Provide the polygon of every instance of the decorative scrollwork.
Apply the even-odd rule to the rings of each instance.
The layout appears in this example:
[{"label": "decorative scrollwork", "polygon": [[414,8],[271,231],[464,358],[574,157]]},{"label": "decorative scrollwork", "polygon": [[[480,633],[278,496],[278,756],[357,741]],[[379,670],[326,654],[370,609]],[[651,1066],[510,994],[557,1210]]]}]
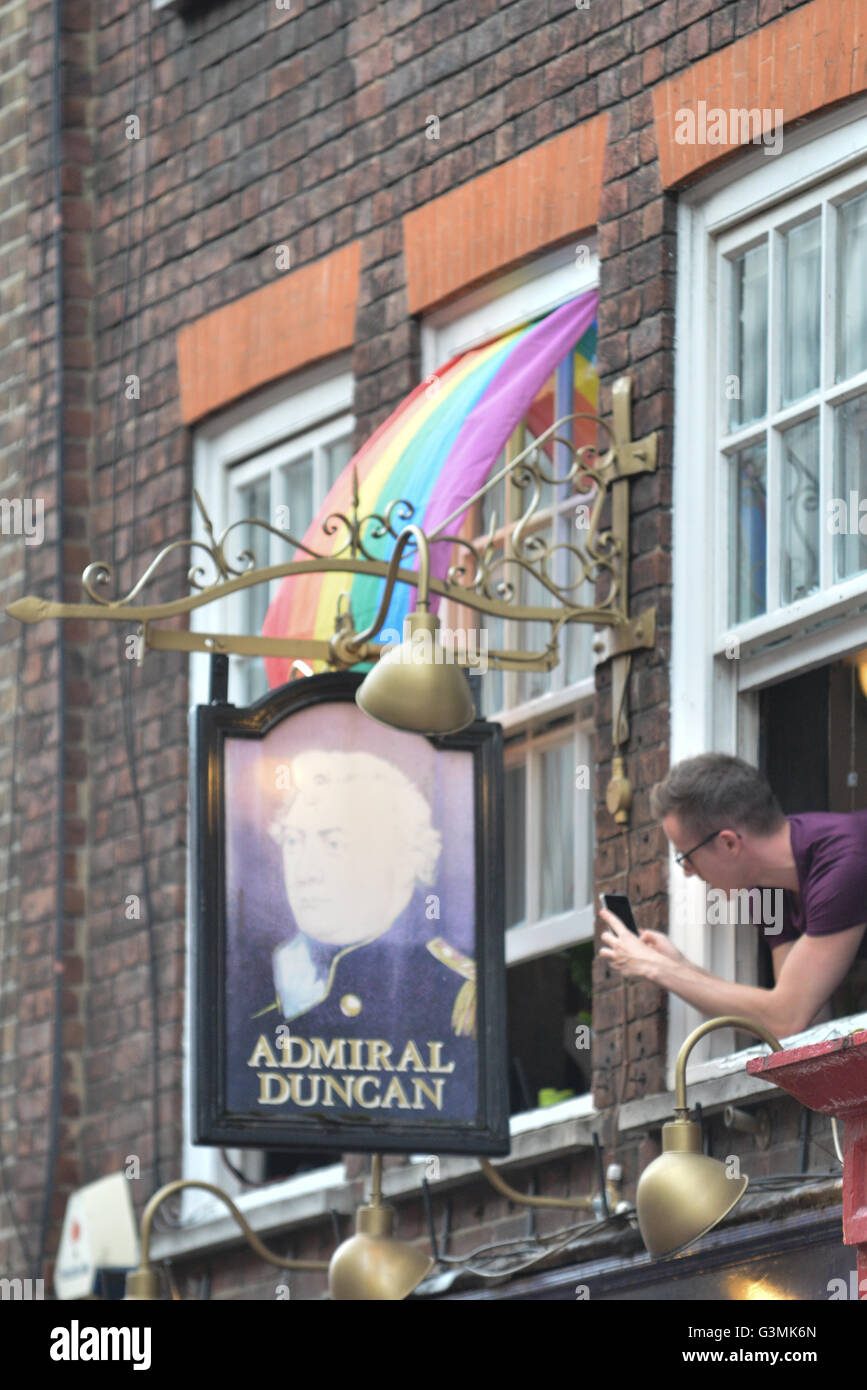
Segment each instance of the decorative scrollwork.
[{"label": "decorative scrollwork", "polygon": [[[556,421],[518,455],[506,463],[426,536],[429,545],[447,553],[444,578],[431,580],[437,594],[492,616],[509,617],[509,609],[523,619],[550,622],[553,645],[564,624],[576,621],[622,624],[626,618],[623,576],[628,556],[622,518],[616,528],[601,529],[603,508],[612,486],[655,465],[655,436],[632,444],[621,418],[619,437],[599,416],[577,413]],[[84,593],[100,613],[113,615],[136,599],[173,551],[183,548],[189,554],[188,583],[199,594],[135,610],[149,618],[189,610],[246,587],[301,571],[384,574],[389,539],[396,540],[415,519],[416,507],[407,498],[394,498],[382,511],[360,516],[358,476],[353,472],[350,507],[329,513],[322,523],[323,553],[259,517],[233,521],[217,536],[200,494],[193,490],[204,538],[175,540],[161,549],[128,593],[111,596],[117,577],[112,566],[98,561],[87,566],[82,577]],[[506,479],[523,497],[521,517],[498,529],[496,514],[489,516],[487,535],[473,540],[457,533],[470,509]],[[230,543],[240,528],[256,528],[286,546],[286,560],[259,566],[248,529],[243,547],[233,554]],[[610,443],[604,453],[591,444],[573,445],[572,421],[592,421],[604,431]],[[541,604],[522,598],[534,580],[544,593]],[[587,584],[595,587],[595,601],[590,605],[577,602]],[[566,505],[570,493],[576,500],[575,534]],[[548,660],[550,647],[543,653],[529,654],[528,661]],[[407,560],[416,554],[415,539],[406,544]],[[543,507],[543,500],[552,488],[557,502]],[[401,572],[405,583],[414,573],[411,562]]]}]

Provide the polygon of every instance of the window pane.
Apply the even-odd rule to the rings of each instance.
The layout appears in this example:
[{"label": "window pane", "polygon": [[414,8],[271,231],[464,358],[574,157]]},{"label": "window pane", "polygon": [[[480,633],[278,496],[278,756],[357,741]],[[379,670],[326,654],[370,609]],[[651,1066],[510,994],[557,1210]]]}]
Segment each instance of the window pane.
[{"label": "window pane", "polygon": [[[592,644],[594,636],[593,624],[576,622],[568,624],[561,630],[560,643],[561,661],[564,665],[564,683],[568,685],[592,675],[594,670]],[[573,552],[564,552],[568,602],[590,608],[596,604],[595,584],[589,578],[579,585],[582,566],[578,556]],[[567,530],[566,543],[583,549],[586,542],[587,529],[576,529],[573,522],[571,533]],[[564,521],[571,521],[571,514],[567,512]]]},{"label": "window pane", "polygon": [[[860,527],[862,519],[861,503],[867,496],[867,396],[860,396],[837,408],[835,412],[834,491],[828,522],[833,538],[834,550],[834,578],[839,580],[867,569],[867,535],[861,534]],[[867,528],[867,509],[862,518]]]},{"label": "window pane", "polygon": [[[270,478],[266,477],[253,484],[239,490],[237,496],[239,519],[255,518],[267,522],[272,522],[271,511]],[[232,532],[232,538],[237,537],[237,547],[230,559],[234,564],[239,551],[249,551],[254,555],[256,566],[267,566],[270,561],[270,537],[267,531],[258,526],[242,525]],[[260,632],[269,600],[267,585],[261,584],[241,591],[239,596],[241,601],[245,625],[243,631],[249,633]]]},{"label": "window pane", "polygon": [[507,969],[507,1003],[510,1109],[513,1114],[589,1092],[592,1084],[591,1049],[575,1047],[575,1026],[592,1024],[592,942],[512,965]]},{"label": "window pane", "polygon": [[[270,477],[267,476],[237,491],[236,498],[239,519],[253,518],[272,523]],[[241,632],[255,636],[261,632],[269,602],[268,584],[259,584],[240,591],[238,595],[241,618]],[[232,564],[240,551],[252,552],[257,567],[269,565],[270,559],[270,534],[261,527],[242,525],[231,536],[237,538],[237,547],[232,547],[234,554],[229,557]],[[262,657],[240,658],[238,664],[241,675],[242,694],[240,698],[248,704],[266,692],[267,684]]]},{"label": "window pane", "polygon": [[[535,607],[553,607],[557,605],[555,597],[535,576],[521,568],[520,577],[519,602],[523,605]],[[543,621],[522,622],[517,626],[520,647],[527,652],[541,653],[551,640],[551,626]],[[544,670],[529,670],[518,675],[518,703],[539,697],[551,689],[552,673]],[[550,524],[533,533],[541,542],[550,544],[552,533]],[[547,572],[555,582],[554,565],[556,557],[552,557],[547,564]],[[519,572],[513,567],[511,571],[512,576]],[[533,552],[532,546],[529,552],[532,558]]]},{"label": "window pane", "polygon": [[[489,666],[481,677],[482,711],[486,718],[502,711],[505,705],[505,672]],[[501,650],[505,648],[505,624],[502,618],[484,616],[481,623],[487,635],[487,649],[492,650]]]},{"label": "window pane", "polygon": [[817,416],[785,431],[782,438],[781,503],[780,598],[784,605],[806,596],[819,586],[819,424]]},{"label": "window pane", "polygon": [[[502,711],[505,707],[505,672],[489,667],[481,677],[481,704],[483,716],[489,717]],[[506,639],[506,626],[503,618],[479,613],[479,621],[486,634],[487,650],[504,650],[509,644]],[[503,567],[498,567],[493,575],[492,588],[495,597],[500,597],[496,593],[496,585],[504,576]],[[496,557],[502,554],[502,550],[492,554],[492,563],[496,563]],[[461,563],[473,563],[468,555],[466,560],[462,558]]]},{"label": "window pane", "polygon": [[312,522],[314,515],[313,461],[311,454],[305,454],[284,468],[284,484],[289,512],[287,529],[297,540],[301,539]]},{"label": "window pane", "polygon": [[837,276],[837,360],[836,381],[842,381],[867,367],[867,194],[863,194],[839,207],[839,230]]},{"label": "window pane", "polygon": [[729,429],[734,428],[762,417],[767,407],[768,276],[767,244],[763,243],[735,259],[732,264],[733,289],[730,373],[736,378],[735,388],[737,393],[729,402]]},{"label": "window pane", "polygon": [[740,450],[730,459],[730,586],[729,622],[742,622],[766,611],[766,445],[761,441]]},{"label": "window pane", "polygon": [[571,910],[574,906],[574,806],[575,788],[574,749],[571,741],[541,754],[540,801],[540,911],[541,918]]},{"label": "window pane", "polygon": [[789,404],[819,387],[820,372],[821,219],[815,216],[809,221],[792,229],[782,237],[783,255],[784,321],[783,404]]},{"label": "window pane", "polygon": [[351,459],[352,455],[352,437],[348,435],[325,446],[324,450],[325,464],[325,476],[324,483],[326,495]]},{"label": "window pane", "polygon": [[[549,438],[538,450],[527,455],[527,462],[538,469],[541,476],[539,498],[534,514],[552,507],[558,499],[557,494],[563,490],[558,489],[548,480],[568,471],[568,461],[562,459],[563,449],[555,444],[554,440]],[[527,486],[520,488],[515,484],[511,500],[513,520],[517,520],[528,510],[534,495],[534,485],[531,481]],[[525,424],[521,450],[531,449],[536,437]]]},{"label": "window pane", "polygon": [[[525,883],[526,767],[522,764],[505,770],[504,784],[505,874],[505,919],[507,927],[522,923],[525,917]],[[488,674],[484,679],[491,679]]]},{"label": "window pane", "polygon": [[[506,478],[501,478],[496,485],[483,495],[481,499],[481,511],[482,529],[486,534],[490,526],[492,517],[494,517],[496,527],[502,527],[506,522],[506,507],[505,498]],[[505,466],[506,456],[504,449],[497,459],[490,476],[494,476]]]}]

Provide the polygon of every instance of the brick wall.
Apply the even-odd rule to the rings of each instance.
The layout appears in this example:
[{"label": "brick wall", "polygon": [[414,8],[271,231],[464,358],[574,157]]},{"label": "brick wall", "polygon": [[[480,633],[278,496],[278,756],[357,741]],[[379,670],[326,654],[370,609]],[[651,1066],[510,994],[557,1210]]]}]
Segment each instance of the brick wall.
[{"label": "brick wall", "polygon": [[[430,202],[600,116],[608,116],[598,190],[601,410],[610,413],[610,384],[626,368],[633,378],[633,436],[659,430],[659,471],[632,484],[631,606],[657,605],[658,645],[633,657],[627,769],[636,789],[629,831],[617,829],[601,802],[611,765],[611,668],[600,670],[596,738],[598,786],[596,890],[627,888],[643,905],[648,926],[666,926],[664,835],[649,819],[648,789],[668,766],[675,198],[663,188],[652,93],[655,86],[788,12],[814,13],[807,0],[591,0],[584,10],[565,0],[385,0],[328,0],[285,9],[246,0],[207,5],[185,18],[140,0],[80,1],[64,6],[64,267],[66,598],[87,559],[116,565],[113,593],[127,590],[160,546],[190,535],[191,423],[220,399],[180,412],[179,341],[209,311],[244,317],[243,297],[279,282],[273,247],[287,244],[295,274],[355,243],[360,249],[354,329],[356,444],[363,442],[418,380],[418,334],[404,253],[405,221]],[[58,708],[65,707],[66,911],[61,1159],[52,1210],[59,1219],[68,1189],[139,1159],[138,1208],[156,1184],[155,1135],[163,1181],[180,1172],[187,668],[182,658],[150,654],[141,669],[125,657],[129,625],[67,625],[65,678],[60,690],[57,634],[50,624],[24,632],[20,851],[9,859],[8,720],[3,723],[0,874],[20,876],[22,921],[9,918],[12,960],[4,960],[0,1132],[18,1218],[35,1244],[47,1146],[52,1012]],[[0,469],[10,489],[23,469],[25,374],[27,464],[57,517],[49,143],[51,48],[49,5],[3,5],[4,74],[0,88],[0,368]],[[607,1155],[612,1156],[614,1105],[664,1086],[665,1009],[659,990],[596,967],[594,1096],[608,1110]],[[479,1180],[452,1194],[452,1254],[519,1227],[526,1220]],[[44,547],[27,549],[2,541],[2,595],[28,590],[51,595],[58,586],[50,520]],[[274,1297],[272,1273],[242,1254],[185,1265],[183,1277],[213,1272],[213,1296]],[[588,1156],[537,1166],[538,1190],[564,1195],[593,1185]],[[0,710],[14,705],[17,625],[2,620]],[[186,558],[175,551],[151,592],[155,600],[183,592]],[[617,1145],[630,1184],[654,1150],[654,1136]],[[319,1258],[333,1246],[329,1222],[299,1235],[293,1254]],[[542,217],[537,249],[589,227],[578,207],[571,227]],[[290,370],[306,328],[289,303],[283,319]],[[0,1265],[17,1268],[5,1211],[0,1200]],[[422,1236],[420,1202],[401,1206],[402,1233]],[[453,286],[444,245],[426,280]],[[319,1296],[322,1278],[297,1275],[301,1297]],[[560,1215],[541,1212],[538,1229],[556,1228]],[[128,138],[130,114],[141,118],[140,139]],[[140,377],[140,396],[127,396],[129,375]],[[235,380],[238,395],[262,376]],[[152,962],[159,999],[153,1020]]]}]

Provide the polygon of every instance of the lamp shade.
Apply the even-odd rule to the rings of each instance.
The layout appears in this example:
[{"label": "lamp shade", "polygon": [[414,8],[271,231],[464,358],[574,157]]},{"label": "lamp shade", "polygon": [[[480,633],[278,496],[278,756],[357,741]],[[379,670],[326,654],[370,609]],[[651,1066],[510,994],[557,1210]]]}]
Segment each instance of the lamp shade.
[{"label": "lamp shade", "polygon": [[466,676],[453,659],[453,654],[444,650],[439,637],[439,621],[437,616],[418,610],[406,618],[404,642],[386,651],[356,691],[356,702],[363,711],[380,723],[410,731],[428,734],[443,734],[456,732],[470,724],[475,718],[475,707]]},{"label": "lamp shade", "polygon": [[393,1208],[374,1205],[358,1208],[356,1234],[341,1244],[332,1257],[329,1269],[329,1287],[332,1299],[339,1301],[399,1301],[405,1299],[433,1268],[434,1261],[415,1247],[393,1239]]},{"label": "lamp shade", "polygon": [[749,1179],[744,1176],[729,1176],[725,1164],[700,1153],[700,1126],[685,1120],[677,1120],[663,1126],[663,1153],[650,1163],[641,1175],[636,1192],[636,1208],[639,1227],[645,1245],[652,1257],[657,1258],[678,1253],[710,1230],[728,1214],[745,1193]]}]

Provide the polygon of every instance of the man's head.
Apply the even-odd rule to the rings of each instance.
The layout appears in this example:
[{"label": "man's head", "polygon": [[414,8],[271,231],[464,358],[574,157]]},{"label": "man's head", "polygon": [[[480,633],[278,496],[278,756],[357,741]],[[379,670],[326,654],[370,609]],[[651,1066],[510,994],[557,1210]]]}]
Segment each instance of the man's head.
[{"label": "man's head", "polygon": [[786,819],[768,783],[758,770],[739,758],[717,753],[707,753],[676,763],[663,781],[652,789],[650,803],[652,814],[662,820],[663,827],[675,850],[686,875],[697,874],[712,887],[726,889],[753,887],[762,844],[786,826]]},{"label": "man's head", "polygon": [[441,847],[441,834],[432,826],[430,807],[413,782],[389,761],[371,754],[312,751],[300,755],[291,762],[292,786],[286,803],[269,827],[272,836],[282,848],[286,890],[296,923],[307,935],[332,944],[348,944],[377,936],[387,931],[408,904],[416,885],[433,883]]}]

